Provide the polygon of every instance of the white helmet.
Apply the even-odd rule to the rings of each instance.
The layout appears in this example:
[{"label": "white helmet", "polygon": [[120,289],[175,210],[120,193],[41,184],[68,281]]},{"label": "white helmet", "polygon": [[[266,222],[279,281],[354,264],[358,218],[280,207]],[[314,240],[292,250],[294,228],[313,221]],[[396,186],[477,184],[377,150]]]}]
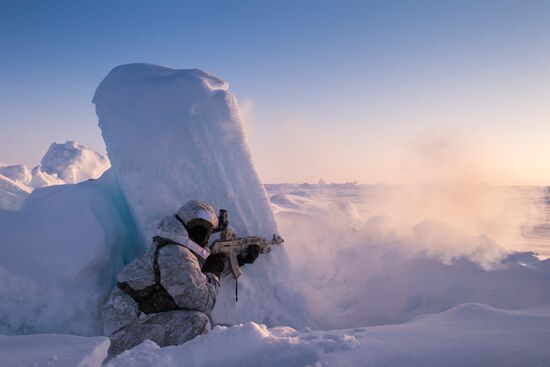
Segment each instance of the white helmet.
[{"label": "white helmet", "polygon": [[218,227],[218,218],[215,212],[213,207],[209,204],[205,202],[197,201],[193,200],[188,202],[179,208],[176,214],[186,227],[190,222],[197,219],[201,219],[209,223],[214,229]]}]

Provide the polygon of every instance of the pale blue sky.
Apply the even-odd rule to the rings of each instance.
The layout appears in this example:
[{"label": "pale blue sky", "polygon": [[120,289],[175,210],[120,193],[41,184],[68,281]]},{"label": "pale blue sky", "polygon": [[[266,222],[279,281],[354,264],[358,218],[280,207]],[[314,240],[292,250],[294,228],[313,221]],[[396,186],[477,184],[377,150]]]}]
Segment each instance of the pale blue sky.
[{"label": "pale blue sky", "polygon": [[[327,181],[398,182],[418,179],[418,172],[429,171],[421,177],[447,177],[450,171],[474,175],[483,182],[550,184],[550,1],[144,1],[0,1],[0,162],[35,165],[52,141],[74,140],[104,152],[104,148],[91,99],[98,82],[116,65],[132,62],[149,62],[180,68],[200,68],[225,79],[241,102],[255,163],[262,179],[267,182],[296,181],[316,181],[323,176]],[[432,157],[446,157],[443,162],[430,162]]]}]

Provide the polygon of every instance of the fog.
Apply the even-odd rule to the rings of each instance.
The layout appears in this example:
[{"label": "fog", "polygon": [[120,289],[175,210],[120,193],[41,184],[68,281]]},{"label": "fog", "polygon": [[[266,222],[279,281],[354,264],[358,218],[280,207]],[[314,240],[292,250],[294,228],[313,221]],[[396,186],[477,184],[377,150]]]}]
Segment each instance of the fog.
[{"label": "fog", "polygon": [[525,237],[539,224],[545,221],[546,212],[545,207],[539,204],[544,202],[546,191],[544,187],[522,187],[496,186],[489,183],[498,173],[498,168],[491,165],[491,158],[485,154],[482,141],[464,133],[453,129],[434,129],[426,131],[410,140],[404,149],[401,167],[395,174],[400,176],[405,184],[400,186],[394,186],[378,192],[375,202],[368,202],[370,198],[363,198],[368,215],[382,215],[391,221],[392,227],[402,233],[406,232],[416,224],[427,219],[445,222],[473,235],[485,235],[508,250],[529,250],[528,243]]},{"label": "fog", "polygon": [[544,188],[492,186],[482,180],[490,170],[479,151],[466,137],[450,130],[427,131],[412,139],[404,150],[407,163],[399,173],[408,180],[406,185],[277,185],[267,187],[293,269],[295,285],[305,296],[317,328],[341,328],[356,325],[374,325],[403,322],[424,314],[442,311],[464,302],[479,302],[506,309],[534,307],[547,303],[550,285],[538,269],[541,263],[535,254],[526,251],[532,250],[529,237],[533,230],[545,224]]}]

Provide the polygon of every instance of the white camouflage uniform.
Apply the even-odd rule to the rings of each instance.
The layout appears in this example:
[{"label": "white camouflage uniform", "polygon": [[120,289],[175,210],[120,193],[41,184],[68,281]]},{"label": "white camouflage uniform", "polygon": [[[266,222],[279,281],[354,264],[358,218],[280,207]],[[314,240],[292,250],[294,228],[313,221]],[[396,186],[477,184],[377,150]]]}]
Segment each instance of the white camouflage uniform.
[{"label": "white camouflage uniform", "polygon": [[153,341],[160,346],[176,345],[184,343],[198,335],[206,333],[210,328],[209,314],[215,304],[219,285],[219,278],[212,273],[201,273],[201,264],[208,255],[208,250],[202,248],[190,240],[186,229],[180,219],[186,224],[192,219],[199,218],[210,222],[215,229],[218,224],[218,219],[210,205],[194,201],[186,204],[174,215],[165,217],[159,225],[157,234],[149,251],[135,259],[118,274],[117,285],[109,295],[104,305],[103,315],[104,335],[111,337],[110,355],[114,355],[131,348],[148,339]]}]

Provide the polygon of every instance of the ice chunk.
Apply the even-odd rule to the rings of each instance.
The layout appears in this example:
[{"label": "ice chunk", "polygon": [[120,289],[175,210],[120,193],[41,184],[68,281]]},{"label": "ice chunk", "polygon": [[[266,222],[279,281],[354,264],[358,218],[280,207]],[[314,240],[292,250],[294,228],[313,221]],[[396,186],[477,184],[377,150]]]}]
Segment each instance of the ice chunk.
[{"label": "ice chunk", "polygon": [[99,367],[105,360],[110,343],[108,338],[104,337],[84,337],[65,335],[60,335],[45,334],[41,335],[15,336],[0,336],[0,366],[11,367],[27,367],[31,366],[50,367]]},{"label": "ice chunk", "polygon": [[21,185],[7,177],[1,174],[0,175],[0,209],[6,209],[15,210],[19,209],[30,192],[28,188],[23,185]]},{"label": "ice chunk", "polygon": [[[225,81],[197,69],[181,70],[146,64],[128,64],[113,69],[100,84],[93,99],[112,166],[144,239],[150,239],[154,229],[163,216],[176,212],[179,206],[189,200],[205,200],[215,207],[229,209],[231,224],[238,234],[270,236],[278,230],[264,190],[257,176],[244,138],[238,106]],[[275,324],[286,322],[295,323],[305,319],[300,296],[289,291],[290,283],[285,281],[289,263],[282,247],[258,260],[256,264],[246,267],[240,281],[241,301],[236,305],[234,301],[234,282],[225,282],[214,313],[216,321],[231,322],[254,320]]]},{"label": "ice chunk", "polygon": [[10,166],[4,166],[0,167],[0,174],[4,175],[4,176],[9,178],[15,182],[20,185],[28,185],[32,177],[30,170],[26,166],[22,165],[14,165]]},{"label": "ice chunk", "polygon": [[176,211],[180,205],[191,199],[205,200],[218,208],[228,208],[233,226],[240,233],[270,235],[277,229],[263,188],[253,168],[249,152],[245,143],[236,99],[229,93],[227,83],[200,70],[176,70],[154,65],[140,64],[130,64],[114,68],[98,87],[94,99],[101,129],[114,170],[126,197],[144,235],[149,238],[160,219],[168,213]]},{"label": "ice chunk", "polygon": [[61,185],[66,183],[61,179],[44,171],[40,165],[33,168],[30,182],[27,185],[31,188],[38,188],[55,185]]},{"label": "ice chunk", "polygon": [[[48,186],[65,184],[65,182],[56,176],[51,175],[43,170],[40,165],[30,170],[25,165],[14,165],[10,166],[6,166],[0,167],[0,174],[12,180],[19,188],[28,193],[30,193],[33,189]],[[0,193],[1,196],[5,191],[3,189]],[[27,196],[23,194],[23,198]]]},{"label": "ice chunk", "polygon": [[105,156],[87,147],[80,145],[73,141],[68,141],[63,144],[53,143],[44,156],[41,161],[42,171],[43,171],[62,180],[66,183],[74,183],[97,178],[109,167],[109,161]]},{"label": "ice chunk", "polygon": [[42,165],[38,165],[31,170],[23,165],[12,165],[0,164],[0,208],[16,210],[20,208],[24,200],[33,189],[49,186],[80,182],[92,178],[98,178],[110,165],[107,158],[103,155],[74,142],[70,141],[63,144],[52,144],[42,160]]},{"label": "ice chunk", "polygon": [[[29,192],[33,189],[47,186],[81,182],[91,178],[98,178],[110,165],[108,159],[103,155],[72,141],[61,144],[53,143],[42,159],[42,163],[31,170],[27,167],[23,165],[12,165],[0,164],[0,175],[11,180],[16,183],[19,188]],[[15,209],[19,207],[18,205],[0,206],[0,208],[6,208]],[[5,190],[0,187],[0,196],[6,196]]]}]

